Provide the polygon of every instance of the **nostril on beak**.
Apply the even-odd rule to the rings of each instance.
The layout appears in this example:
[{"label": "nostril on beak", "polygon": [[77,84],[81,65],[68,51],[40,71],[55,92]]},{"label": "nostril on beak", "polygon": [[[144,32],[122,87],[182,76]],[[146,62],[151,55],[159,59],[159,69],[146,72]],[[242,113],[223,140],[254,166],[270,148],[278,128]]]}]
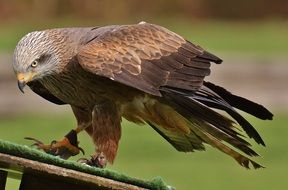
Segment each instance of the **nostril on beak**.
[{"label": "nostril on beak", "polygon": [[24,93],[24,90],[23,90],[26,85],[26,82],[24,81],[19,81],[18,79],[18,87],[21,92]]}]

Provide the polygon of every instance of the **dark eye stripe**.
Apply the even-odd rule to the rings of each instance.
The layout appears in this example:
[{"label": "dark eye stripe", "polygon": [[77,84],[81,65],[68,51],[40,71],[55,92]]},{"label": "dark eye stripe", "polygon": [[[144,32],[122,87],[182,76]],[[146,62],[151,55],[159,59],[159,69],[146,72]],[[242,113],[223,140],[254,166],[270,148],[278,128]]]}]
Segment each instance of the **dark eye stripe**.
[{"label": "dark eye stripe", "polygon": [[51,54],[43,54],[36,60],[40,63],[43,62],[51,57]]},{"label": "dark eye stripe", "polygon": [[34,68],[45,61],[51,57],[51,54],[42,54],[39,58],[33,61],[30,65],[30,67]]}]

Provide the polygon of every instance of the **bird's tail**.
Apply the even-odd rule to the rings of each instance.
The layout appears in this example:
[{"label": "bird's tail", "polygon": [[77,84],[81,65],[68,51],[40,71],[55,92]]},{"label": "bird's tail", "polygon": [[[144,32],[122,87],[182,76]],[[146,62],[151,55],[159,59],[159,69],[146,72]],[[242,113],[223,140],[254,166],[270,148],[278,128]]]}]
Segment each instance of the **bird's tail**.
[{"label": "bird's tail", "polygon": [[274,115],[263,106],[244,98],[233,94],[222,87],[221,87],[209,82],[204,82],[204,86],[206,87],[215,93],[226,101],[231,106],[241,110],[250,114],[260,119],[267,120],[272,120],[273,116]]},{"label": "bird's tail", "polygon": [[[149,122],[150,125],[163,137],[178,150],[186,152],[197,150],[204,150],[203,142],[209,144],[232,157],[241,165],[249,169],[249,162],[255,168],[263,167],[249,158],[247,156],[259,156],[256,152],[250,148],[251,144],[246,141],[235,124],[235,122],[210,108],[214,108],[226,111],[230,116],[238,122],[238,123],[248,135],[250,137],[260,144],[265,145],[264,142],[260,136],[250,123],[241,116],[233,107],[239,108],[244,111],[249,110],[249,106],[254,111],[246,111],[262,119],[272,119],[272,114],[266,109],[264,107],[243,98],[233,95],[222,88],[206,82],[203,87],[196,93],[187,92],[181,89],[169,88],[162,88],[161,92],[166,101],[165,102],[170,108],[164,107],[161,110],[161,106],[157,108],[158,114],[162,112],[162,118],[167,121],[167,125],[177,125],[176,128],[181,129],[180,131],[168,129],[170,127],[160,127],[157,123]],[[248,155],[246,156],[234,150],[237,149]]]}]

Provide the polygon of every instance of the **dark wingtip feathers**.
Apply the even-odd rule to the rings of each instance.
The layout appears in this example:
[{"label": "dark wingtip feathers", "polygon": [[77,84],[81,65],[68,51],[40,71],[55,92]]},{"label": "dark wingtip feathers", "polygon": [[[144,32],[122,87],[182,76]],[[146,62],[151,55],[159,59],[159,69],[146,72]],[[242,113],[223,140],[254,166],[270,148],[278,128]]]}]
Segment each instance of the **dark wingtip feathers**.
[{"label": "dark wingtip feathers", "polygon": [[251,169],[250,167],[250,163],[252,165],[254,169],[256,169],[265,168],[265,167],[250,159],[243,156],[239,156],[241,157],[235,158],[235,159],[239,164],[247,169]]},{"label": "dark wingtip feathers", "polygon": [[201,57],[213,62],[217,64],[221,64],[222,63],[222,59],[221,59],[218,57],[204,50],[203,55],[202,53]]},{"label": "dark wingtip feathers", "polygon": [[267,109],[263,106],[261,105],[239,96],[234,95],[222,87],[216,85],[212,83],[204,81],[204,85],[216,93],[220,96],[232,106],[250,114],[260,119],[265,120],[272,120],[273,118],[273,114]]},{"label": "dark wingtip feathers", "polygon": [[268,120],[273,120],[273,116],[275,116],[268,110],[263,106],[262,105],[258,105],[263,108],[261,109],[264,110],[265,114],[264,113],[265,117],[259,119]]},{"label": "dark wingtip feathers", "polygon": [[[189,41],[185,41],[187,42],[186,45],[191,46],[197,49],[198,49],[199,52],[201,52],[201,54],[196,56],[202,59],[208,60],[209,62],[213,62],[217,64],[221,64],[222,63],[222,59],[221,59],[218,57],[206,51],[201,47],[197,45],[195,45]],[[187,48],[191,50],[192,49],[194,48],[189,48]]]}]

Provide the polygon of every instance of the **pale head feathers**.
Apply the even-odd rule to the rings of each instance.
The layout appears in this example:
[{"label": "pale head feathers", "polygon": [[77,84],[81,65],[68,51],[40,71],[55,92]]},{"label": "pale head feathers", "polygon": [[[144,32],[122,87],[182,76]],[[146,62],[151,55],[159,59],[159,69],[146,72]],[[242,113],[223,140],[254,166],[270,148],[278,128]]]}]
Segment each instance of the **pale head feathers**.
[{"label": "pale head feathers", "polygon": [[[46,30],[44,31],[37,31],[29,33],[22,38],[18,43],[14,51],[13,64],[14,71],[17,73],[24,73],[28,72],[32,70],[38,74],[34,77],[39,78],[51,73],[58,72],[61,67],[61,63],[63,63],[65,58],[65,51],[70,51],[65,46],[67,40],[66,39],[65,35],[61,35],[61,33],[57,30]],[[39,62],[36,68],[31,68],[31,64],[35,61]]]}]

